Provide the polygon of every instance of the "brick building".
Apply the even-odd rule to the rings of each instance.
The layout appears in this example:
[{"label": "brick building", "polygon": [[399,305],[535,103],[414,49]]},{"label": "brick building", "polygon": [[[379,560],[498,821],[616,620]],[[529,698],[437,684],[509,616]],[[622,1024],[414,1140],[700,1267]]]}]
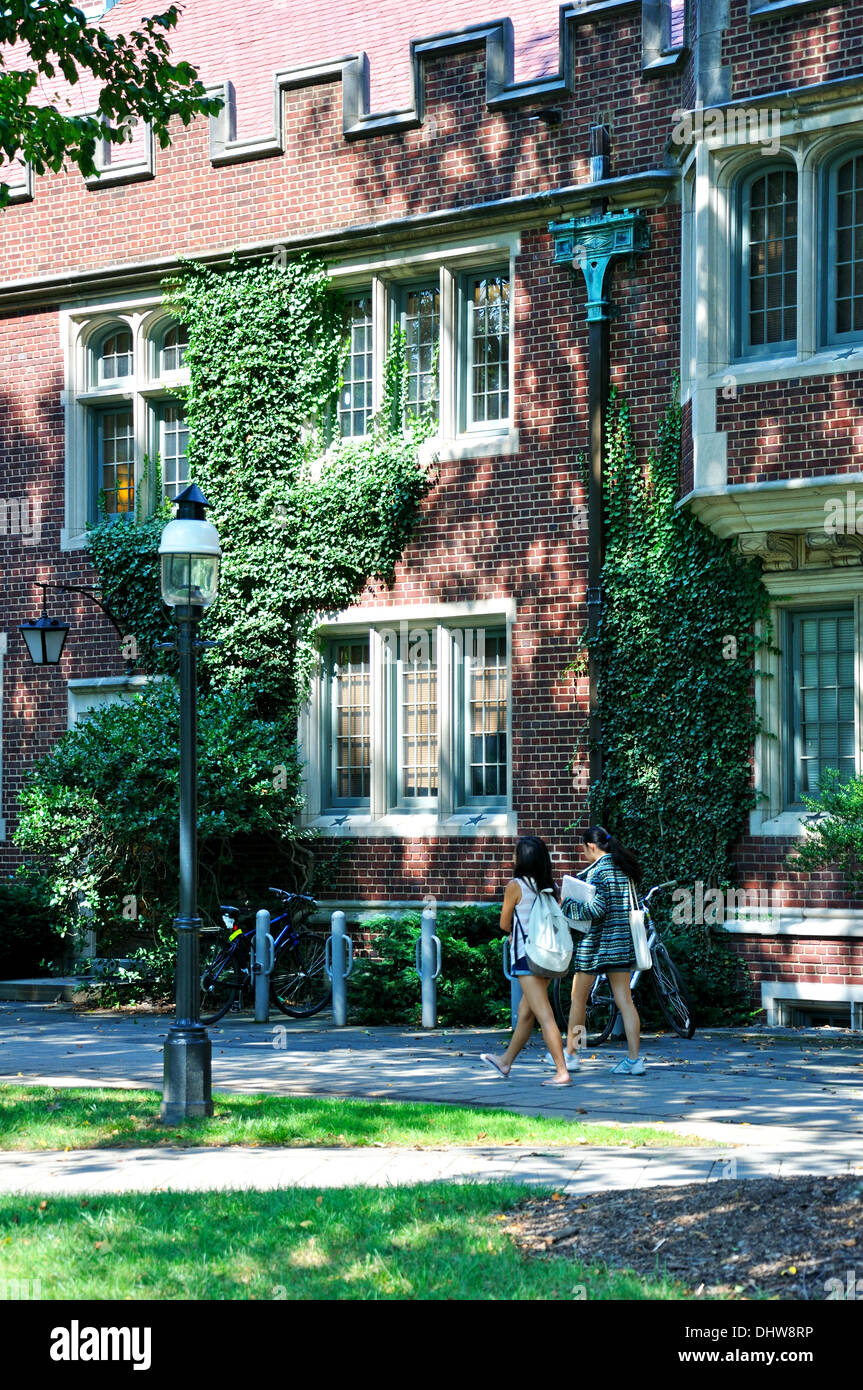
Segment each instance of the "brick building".
[{"label": "brick building", "polygon": [[[604,207],[611,215],[637,209],[650,244],[612,269],[609,375],[630,400],[639,447],[649,447],[678,371],[685,405],[681,503],[762,563],[782,641],[764,697],[767,736],[754,751],[754,781],[767,794],[738,853],[741,886],[769,897],[769,913],[744,912],[726,927],[751,963],[765,1002],[863,1003],[863,902],[850,902],[836,878],[790,875],[783,862],[800,824],[801,796],[824,764],[862,770],[863,543],[854,526],[827,533],[824,504],[852,495],[861,475],[860,356],[863,340],[863,2],[828,5],[819,0],[605,0],[560,8],[550,0],[511,0],[502,22],[480,0],[318,7],[305,0],[265,0],[240,15],[222,0],[192,0],[171,43],[226,100],[220,117],[177,127],[171,147],[156,154],[146,132],[102,155],[99,179],[12,170],[13,204],[0,214],[0,505],[1,863],[14,865],[15,797],[27,768],[77,716],[129,688],[114,631],[91,605],[67,595],[58,606],[76,628],[58,669],[31,668],[16,626],[35,611],[35,580],[92,584],[83,538],[101,487],[115,511],[129,509],[145,452],[159,449],[170,491],[184,483],[183,332],[163,311],[159,283],[182,255],[212,261],[307,248],[323,256],[351,302],[352,328],[340,414],[343,432],[362,435],[378,397],[389,330],[400,322],[413,346],[412,392],[438,399],[440,476],[391,592],[376,590],[324,628],[327,655],[303,727],[309,822],[350,844],[332,893],[349,905],[488,900],[499,896],[517,835],[542,834],[562,867],[577,860],[586,771],[567,762],[587,717],[588,686],[565,673],[585,620],[588,542],[576,455],[588,449],[589,302],[584,274],[548,229]],[[139,6],[120,0],[101,20],[114,33],[137,17]],[[590,126],[610,129],[610,165],[591,159]]]}]

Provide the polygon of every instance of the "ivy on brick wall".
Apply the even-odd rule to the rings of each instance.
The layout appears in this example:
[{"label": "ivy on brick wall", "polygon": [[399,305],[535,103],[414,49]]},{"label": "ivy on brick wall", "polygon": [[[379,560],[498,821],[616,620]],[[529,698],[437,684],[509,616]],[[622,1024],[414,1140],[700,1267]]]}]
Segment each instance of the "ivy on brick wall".
[{"label": "ivy on brick wall", "polygon": [[[204,909],[212,911],[229,872],[244,864],[250,890],[248,842],[263,837],[273,842],[266,870],[288,887],[308,887],[315,872],[297,825],[300,768],[295,742],[297,712],[314,656],[314,625],[318,615],[347,607],[373,578],[390,584],[435,474],[420,450],[434,425],[405,411],[407,371],[404,343],[397,334],[387,361],[383,404],[366,440],[341,440],[333,427],[345,343],[342,307],[321,263],[303,257],[285,265],[270,261],[218,270],[187,263],[167,287],[169,305],[189,329],[187,411],[190,475],[208,496],[224,553],[218,601],[204,619],[202,635],[220,643],[202,659],[199,803]],[[104,936],[111,924],[123,928],[119,905],[134,898],[153,938],[148,965],[159,973],[172,960],[176,840],[177,710],[174,683],[151,682],[136,699],[67,733],[34,769],[24,793],[17,842],[43,866],[54,904],[74,922],[78,895],[83,894]],[[148,672],[172,671],[176,657],[156,650],[172,629],[160,600],[158,543],[170,506],[151,515],[102,520],[89,531],[88,548],[107,602],[138,646],[140,663]]]},{"label": "ivy on brick wall", "polygon": [[[371,578],[388,584],[417,523],[421,503],[434,481],[434,470],[422,461],[421,446],[432,430],[431,420],[405,415],[405,344],[397,332],[388,359],[383,403],[365,440],[341,439],[333,423],[345,342],[341,306],[321,262],[302,256],[284,265],[274,260],[216,270],[190,261],[165,286],[168,304],[190,330],[185,362],[191,377],[185,392],[190,475],[213,505],[208,517],[218,527],[223,553],[219,600],[207,619],[207,637],[221,643],[201,660],[203,678],[252,689],[261,713],[281,715],[293,711],[305,692],[315,617],[350,606]],[[104,521],[90,531],[89,548],[110,603],[158,670],[152,651],[165,626],[158,595],[157,546],[162,517],[148,520]]]},{"label": "ivy on brick wall", "polygon": [[637,457],[628,405],[619,393],[610,398],[607,420],[606,551],[603,578],[603,605],[595,649],[598,665],[604,772],[591,794],[591,814],[637,851],[649,882],[671,879],[722,886],[732,881],[731,848],[744,831],[757,795],[751,785],[751,753],[758,726],[753,683],[754,652],[770,635],[756,636],[756,623],[767,619],[767,596],[756,567],[677,505],[682,417],[676,393],[660,424],[658,442],[645,464]]}]

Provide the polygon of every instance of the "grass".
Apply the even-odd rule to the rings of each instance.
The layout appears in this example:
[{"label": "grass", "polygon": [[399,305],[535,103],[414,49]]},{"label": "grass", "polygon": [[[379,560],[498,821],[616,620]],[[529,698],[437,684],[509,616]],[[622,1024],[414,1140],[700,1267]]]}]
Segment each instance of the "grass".
[{"label": "grass", "polygon": [[27,1280],[36,1298],[85,1300],[166,1299],[342,1300],[685,1299],[687,1290],[667,1279],[581,1266],[569,1259],[539,1259],[523,1257],[506,1231],[506,1210],[525,1198],[525,1189],[513,1184],[435,1184],[418,1187],[184,1193],[177,1192],[81,1197],[0,1196],[0,1288],[12,1280]]},{"label": "grass", "polygon": [[0,1086],[0,1150],[22,1150],[172,1146],[365,1146],[376,1145],[443,1148],[449,1146],[539,1144],[543,1145],[692,1146],[700,1141],[656,1126],[586,1123],[581,1120],[525,1116],[514,1112],[438,1104],[335,1098],[215,1095],[213,1117],[165,1127],[158,1119],[160,1096],[157,1091],[5,1085]]}]

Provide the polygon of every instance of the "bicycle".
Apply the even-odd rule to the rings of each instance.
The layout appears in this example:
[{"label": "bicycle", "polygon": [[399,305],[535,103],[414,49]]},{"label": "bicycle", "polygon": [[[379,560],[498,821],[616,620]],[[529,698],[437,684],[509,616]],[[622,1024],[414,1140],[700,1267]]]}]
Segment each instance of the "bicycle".
[{"label": "bicycle", "polygon": [[[639,903],[645,912],[645,924],[652,961],[651,977],[658,1005],[667,1023],[681,1038],[688,1039],[693,1036],[696,1028],[691,997],[679,972],[660,937],[658,928],[650,914],[649,903],[656,893],[676,886],[676,881],[667,881],[653,887]],[[585,1028],[587,1045],[596,1046],[609,1038],[617,1020],[618,1012],[607,976],[597,975],[586,1007]],[[553,1007],[558,1024],[564,1030],[568,1025],[572,976],[571,971],[567,976],[554,981],[552,995]],[[634,991],[644,972],[636,969],[630,978],[630,988]]]},{"label": "bicycle", "polygon": [[[274,945],[274,964],[270,979],[270,997],[281,1012],[292,1018],[307,1018],[319,1013],[331,1000],[331,986],[324,967],[327,935],[291,925],[290,909],[299,902],[315,906],[314,898],[270,887],[270,892],[285,900],[286,911],[272,920],[270,930]],[[221,905],[222,920],[229,933],[228,942],[216,936],[202,952],[200,1017],[203,1024],[214,1024],[230,1010],[240,1012],[246,992],[255,989],[252,959],[255,931],[254,914],[230,905]],[[239,918],[251,918],[249,926],[240,925]]]}]

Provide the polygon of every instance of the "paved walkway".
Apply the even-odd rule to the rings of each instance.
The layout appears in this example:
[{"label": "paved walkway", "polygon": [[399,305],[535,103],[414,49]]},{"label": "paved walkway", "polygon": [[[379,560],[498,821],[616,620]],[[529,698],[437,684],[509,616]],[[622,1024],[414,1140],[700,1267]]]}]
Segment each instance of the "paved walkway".
[{"label": "paved walkway", "polygon": [[739,1153],[734,1149],[681,1149],[560,1148],[541,1151],[511,1146],[414,1151],[392,1147],[351,1148],[257,1148],[80,1150],[60,1153],[0,1153],[0,1191],[65,1195],[169,1190],[268,1189],[290,1187],[391,1186],[440,1180],[457,1181],[505,1180],[542,1185],[571,1194],[708,1181],[819,1173],[830,1176],[863,1171],[863,1165],[839,1164],[829,1153],[791,1152],[764,1147]]},{"label": "paved walkway", "polygon": [[[537,1039],[518,1061],[509,1082],[498,1079],[480,1063],[480,1052],[501,1049],[508,1035],[499,1031],[417,1032],[401,1029],[334,1029],[327,1019],[300,1023],[230,1021],[213,1028],[213,1088],[222,1092],[375,1097],[500,1107],[528,1114],[660,1125],[710,1141],[711,1149],[621,1149],[585,1147],[537,1152],[520,1148],[419,1151],[377,1149],[131,1150],[0,1155],[0,1189],[32,1191],[151,1190],[155,1187],[328,1186],[351,1182],[387,1183],[502,1176],[579,1191],[777,1173],[840,1174],[863,1169],[863,1043],[846,1034],[829,1046],[813,1035],[764,1036],[717,1032],[685,1042],[669,1035],[645,1040],[648,1069],[642,1078],[616,1077],[609,1070],[622,1053],[618,1044],[588,1052],[571,1089],[543,1089],[542,1047]],[[0,1004],[0,1079],[59,1085],[160,1086],[167,1017],[80,1016],[48,1004]]]}]

